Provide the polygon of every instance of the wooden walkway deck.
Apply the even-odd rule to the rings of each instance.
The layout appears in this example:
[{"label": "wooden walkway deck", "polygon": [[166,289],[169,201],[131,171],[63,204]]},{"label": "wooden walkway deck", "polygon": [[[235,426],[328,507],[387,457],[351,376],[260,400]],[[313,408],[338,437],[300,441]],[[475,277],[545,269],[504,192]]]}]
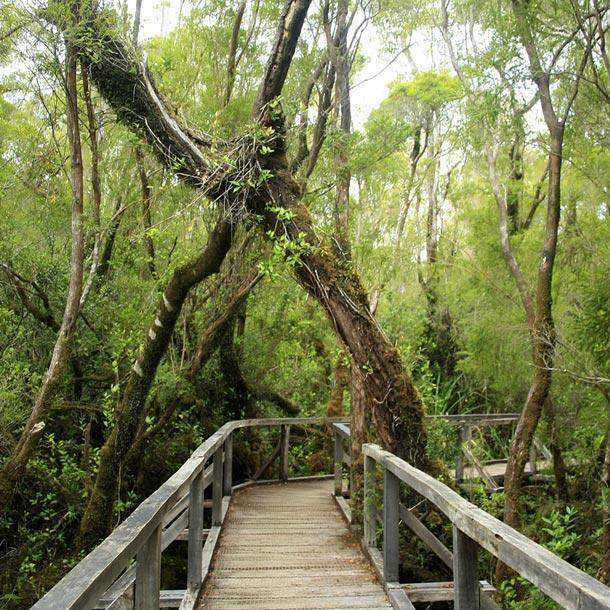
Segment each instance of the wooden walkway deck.
[{"label": "wooden walkway deck", "polygon": [[[442,483],[375,444],[364,444],[364,498],[378,497],[380,491],[384,501],[360,503],[365,533],[359,542],[352,536],[345,520],[350,512],[343,499],[344,466],[352,460],[342,443],[350,437],[346,418],[282,418],[229,421],[199,446],[180,469],[143,502],[118,527],[33,606],[32,610],[105,610],[177,608],[184,610],[283,610],[376,609],[415,610],[413,603],[453,600],[455,610],[498,610],[493,588],[478,576],[478,551],[484,549],[567,610],[610,610],[610,589],[474,505]],[[233,486],[233,440],[242,428],[280,428],[279,475],[282,483],[247,483]],[[290,479],[288,466],[290,426],[327,426],[331,423],[335,430],[333,479]],[[400,583],[400,521],[454,573],[450,582]],[[400,487],[420,495],[451,522],[453,543],[449,549],[425,524],[422,515],[400,503]],[[162,589],[162,552],[175,541],[187,539],[187,576],[184,589]],[[210,529],[204,531],[204,489],[212,487],[212,516]],[[472,428],[473,417],[459,416],[458,422]],[[384,526],[380,549],[377,531],[380,522]],[[465,461],[472,462],[467,446],[462,446]],[[482,476],[497,489],[494,479],[485,471]],[[497,424],[500,418],[488,416],[484,422]]]},{"label": "wooden walkway deck", "polygon": [[369,562],[365,557],[357,540],[353,538],[332,497],[333,483],[329,479],[249,486],[234,494],[205,589],[198,608],[207,610],[260,609],[386,609],[392,607]]}]

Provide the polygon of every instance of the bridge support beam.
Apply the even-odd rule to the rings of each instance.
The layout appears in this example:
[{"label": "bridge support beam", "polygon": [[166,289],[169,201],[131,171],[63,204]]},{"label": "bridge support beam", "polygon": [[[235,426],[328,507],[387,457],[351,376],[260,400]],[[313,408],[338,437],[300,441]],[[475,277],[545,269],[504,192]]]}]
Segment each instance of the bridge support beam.
[{"label": "bridge support beam", "polygon": [[343,486],[343,470],[342,470],[343,454],[342,437],[335,430],[334,437],[334,492],[335,496],[342,496]]},{"label": "bridge support beam", "polygon": [[191,485],[189,497],[189,509],[188,548],[187,589],[194,590],[198,590],[202,583],[202,548],[203,526],[204,490],[203,469],[195,478]]},{"label": "bridge support beam", "polygon": [[232,477],[233,455],[233,433],[230,433],[227,437],[224,444],[224,467],[223,490],[223,496],[232,496]]},{"label": "bridge support beam", "polygon": [[213,455],[213,483],[212,526],[220,526],[222,522],[222,508],[223,486],[223,445],[220,445]]},{"label": "bridge support beam", "polygon": [[461,531],[454,524],[453,529],[453,554],[454,590],[455,592],[454,603],[455,610],[479,610],[480,606],[480,590],[478,572],[478,547],[477,543]]},{"label": "bridge support beam", "polygon": [[289,451],[290,425],[282,425],[281,428],[280,453],[280,480],[284,482],[288,481],[288,477],[289,463],[288,465]]},{"label": "bridge support beam", "polygon": [[384,579],[386,583],[399,582],[399,479],[384,466],[384,494],[383,501],[384,523],[383,546],[384,570]]},{"label": "bridge support beam", "polygon": [[363,513],[364,539],[366,548],[376,547],[376,536],[377,514],[375,499],[375,486],[376,470],[375,461],[369,456],[364,455],[364,500]]},{"label": "bridge support beam", "polygon": [[159,607],[161,556],[161,545],[162,525],[158,525],[137,553],[137,561],[135,587],[135,597],[134,610],[146,610]]}]

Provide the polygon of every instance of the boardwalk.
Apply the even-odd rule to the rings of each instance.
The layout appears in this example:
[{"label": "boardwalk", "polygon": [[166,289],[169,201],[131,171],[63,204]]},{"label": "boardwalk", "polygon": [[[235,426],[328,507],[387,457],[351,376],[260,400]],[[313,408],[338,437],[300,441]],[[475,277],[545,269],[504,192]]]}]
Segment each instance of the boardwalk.
[{"label": "boardwalk", "polygon": [[[103,541],[33,606],[33,610],[107,610],[177,608],[184,610],[242,610],[415,609],[413,604],[453,600],[456,610],[499,610],[491,596],[496,591],[478,575],[478,552],[481,547],[567,610],[610,610],[610,589],[466,500],[450,488],[375,444],[363,444],[365,497],[373,497],[382,491],[383,503],[365,502],[356,507],[363,513],[364,533],[360,544],[352,536],[335,501],[343,508],[344,465],[352,460],[342,443],[351,439],[345,418],[278,418],[227,422],[195,450],[188,460]],[[284,483],[233,485],[233,436],[244,428],[280,428],[279,474]],[[335,432],[333,481],[322,478],[307,480],[289,479],[288,457],[291,425],[327,427],[331,423]],[[400,583],[400,521],[453,572],[452,582]],[[416,492],[452,523],[453,545],[449,549],[400,499],[400,487]],[[176,540],[187,540],[187,576],[184,589],[164,589],[161,568],[163,551]],[[212,526],[204,531],[204,489],[212,487]],[[384,524],[381,542],[376,532],[380,523]]]},{"label": "boardwalk", "polygon": [[322,480],[252,486],[235,493],[228,513],[202,601],[197,608],[218,610],[249,609],[322,609],[391,608],[388,599],[356,540],[352,537],[331,496],[333,482]]}]

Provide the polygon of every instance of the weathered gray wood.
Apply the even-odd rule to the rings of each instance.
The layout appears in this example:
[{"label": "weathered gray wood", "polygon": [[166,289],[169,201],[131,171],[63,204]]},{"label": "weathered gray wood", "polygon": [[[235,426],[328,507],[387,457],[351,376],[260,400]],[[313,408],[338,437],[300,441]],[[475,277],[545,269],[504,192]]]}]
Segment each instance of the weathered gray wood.
[{"label": "weathered gray wood", "polygon": [[333,430],[337,432],[341,437],[345,439],[349,439],[351,435],[349,425],[345,424],[333,424]]},{"label": "weathered gray wood", "polygon": [[284,481],[284,482],[288,480],[289,461],[289,447],[290,429],[290,425],[281,425],[280,456],[280,470],[279,474],[280,480]]},{"label": "weathered gray wood", "polygon": [[478,565],[478,544],[461,531],[454,524],[453,529],[453,562],[454,584],[454,606],[455,610],[479,610],[479,588]]},{"label": "weathered gray wood", "polygon": [[459,429],[459,444],[456,464],[455,473],[455,481],[458,483],[462,482],[464,477],[464,456],[462,450],[463,445],[469,441],[471,437],[471,428],[469,425],[462,423]]},{"label": "weathered gray wood", "polygon": [[364,456],[364,480],[363,501],[364,503],[363,510],[364,542],[367,548],[376,546],[376,539],[377,511],[375,494],[376,472],[375,462],[370,456]]},{"label": "weathered gray wood", "polygon": [[[425,583],[412,583],[400,585],[412,603],[428,603],[444,601],[454,601],[454,582],[427,582]],[[496,589],[486,581],[480,581],[480,590],[486,593],[495,593]]]},{"label": "weathered gray wood", "polygon": [[193,481],[190,492],[189,509],[188,561],[187,566],[187,589],[198,589],[201,585],[202,572],[201,561],[201,550],[202,546],[201,542],[203,529],[203,477],[201,473]]},{"label": "weathered gray wood", "polygon": [[333,493],[333,497],[339,508],[343,517],[348,524],[352,524],[352,513],[349,504],[345,498],[341,496],[335,496]]},{"label": "weathered gray wood", "polygon": [[442,542],[416,517],[404,505],[400,504],[399,509],[400,518],[405,524],[424,544],[438,556],[449,569],[453,569],[453,558],[452,554]]},{"label": "weathered gray wood", "polygon": [[273,452],[265,462],[261,465],[252,478],[253,481],[257,481],[268,469],[277,458],[279,456],[281,445],[281,438],[277,444]]},{"label": "weathered gray wood", "polygon": [[334,442],[334,494],[341,497],[343,489],[343,470],[342,465],[343,459],[343,451],[342,438],[339,433],[335,429]]},{"label": "weathered gray wood", "polygon": [[398,529],[399,521],[399,479],[390,471],[384,468],[383,516],[384,514],[383,546],[384,568],[384,579],[386,583],[393,582],[398,582],[399,576],[399,533]]},{"label": "weathered gray wood", "polygon": [[271,427],[284,424],[293,425],[331,425],[335,423],[348,423],[349,417],[315,418],[279,418],[257,419],[228,422],[202,443],[176,473],[132,512],[130,516],[74,568],[33,607],[37,610],[73,610],[93,607],[97,601],[128,566],[142,544],[172,509],[187,493],[192,480],[202,468],[204,464],[224,442],[228,434],[238,429],[253,427]]},{"label": "weathered gray wood", "polygon": [[138,552],[137,557],[135,588],[134,610],[149,610],[159,608],[160,581],[161,561],[161,539],[162,529],[160,524],[148,538]]},{"label": "weathered gray wood", "polygon": [[532,442],[530,446],[529,457],[529,461],[532,475],[536,475],[538,472],[537,463],[538,459],[538,455],[536,443]]},{"label": "weathered gray wood", "polygon": [[305,481],[251,486],[234,495],[208,581],[205,585],[198,610],[229,607],[247,610],[285,610],[289,608],[328,608],[350,610],[355,608],[390,609],[390,604],[381,584],[374,578],[368,563],[352,537],[337,507],[342,498],[333,499],[333,482],[329,480]]},{"label": "weathered gray wood", "polygon": [[221,445],[215,452],[213,458],[213,488],[212,525],[217,526],[221,524],[223,488],[223,451]]},{"label": "weathered gray wood", "polygon": [[462,445],[462,452],[465,458],[474,466],[485,485],[491,492],[496,492],[499,488],[494,479],[489,474],[484,467],[474,455],[467,444]]},{"label": "weathered gray wood", "polygon": [[496,426],[509,425],[515,423],[520,417],[520,413],[494,413],[490,414],[468,414],[446,415],[438,415],[426,416],[424,420],[433,421],[437,420],[444,421],[452,425],[461,426],[465,424],[478,427],[487,426],[493,427]]},{"label": "weathered gray wood", "polygon": [[553,456],[551,452],[540,440],[536,435],[533,439],[533,443],[537,448],[538,450],[544,457],[548,462],[552,463],[553,459]]},{"label": "weathered gray wood", "polygon": [[387,592],[394,610],[416,610],[415,607],[404,591],[398,583],[392,583],[386,587]]},{"label": "weathered gray wood", "polygon": [[231,496],[232,492],[233,464],[233,433],[229,433],[225,440],[224,447],[224,467],[223,490],[223,496]]},{"label": "weathered gray wood", "polygon": [[531,582],[552,599],[567,609],[582,610],[607,610],[610,606],[610,589],[592,577],[581,571],[474,505],[429,475],[415,468],[408,463],[375,445],[366,444],[362,446],[364,455],[368,455],[387,468],[418,493],[429,500],[468,536],[474,540],[483,548]]}]

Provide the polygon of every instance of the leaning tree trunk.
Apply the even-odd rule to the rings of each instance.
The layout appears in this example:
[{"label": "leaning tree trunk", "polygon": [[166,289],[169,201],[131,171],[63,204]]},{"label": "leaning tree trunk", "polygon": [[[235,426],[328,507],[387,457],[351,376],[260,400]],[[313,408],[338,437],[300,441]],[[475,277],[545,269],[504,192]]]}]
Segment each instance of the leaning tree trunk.
[{"label": "leaning tree trunk", "polygon": [[83,286],[84,241],[83,218],[83,201],[84,195],[83,168],[78,110],[77,65],[77,56],[74,47],[68,43],[66,57],[66,88],[68,137],[71,154],[71,173],[70,178],[72,189],[71,233],[72,245],[69,288],[62,320],[52,354],[50,363],[23,432],[13,452],[0,471],[0,510],[4,510],[9,505],[13,495],[14,487],[24,471],[44,429],[50,403],[54,396],[64,367],[69,357],[70,348],[80,310],[80,302]]},{"label": "leaning tree trunk", "polygon": [[531,335],[534,372],[532,383],[511,444],[505,477],[505,506],[504,521],[513,528],[520,524],[519,510],[523,476],[533,438],[549,393],[552,377],[551,371],[555,348],[555,332],[552,311],[552,288],[553,268],[557,245],[561,197],[560,193],[561,179],[563,132],[563,126],[558,126],[552,133],[549,160],[549,186],[547,206],[546,231],[545,241],[538,270],[535,316]]},{"label": "leaning tree trunk", "polygon": [[[261,218],[268,239],[281,241],[288,254],[297,252],[294,273],[297,280],[324,308],[336,332],[348,348],[354,362],[364,375],[367,397],[379,435],[387,448],[419,467],[427,468],[426,440],[421,399],[395,348],[387,339],[369,311],[368,299],[355,268],[337,258],[317,237],[308,211],[302,202],[302,193],[289,168],[285,151],[284,119],[276,103],[281,93],[307,11],[311,0],[287,0],[281,15],[277,35],[253,111],[253,119],[272,132],[268,143],[273,152],[267,155],[229,142],[224,152],[222,142],[183,126],[158,92],[148,71],[106,27],[99,32],[95,17],[87,23],[88,37],[97,39],[96,54],[90,57],[92,79],[122,121],[149,140],[160,159],[188,184],[199,188],[213,200],[224,204],[228,213],[246,210]],[[235,193],[234,182],[253,168],[264,170],[264,180],[251,179],[260,186]],[[106,483],[94,503],[103,503],[105,491],[114,481],[104,475]],[[226,162],[226,155],[238,155],[233,162]],[[287,210],[290,217],[278,211],[278,206]],[[97,529],[87,516],[88,528]],[[117,439],[109,439],[110,446],[117,444]],[[248,137],[239,141],[248,145]]]},{"label": "leaning tree trunk", "polygon": [[605,584],[610,586],[610,432],[606,436],[606,448],[602,474],[601,489],[603,528],[603,557],[597,578]]},{"label": "leaning tree trunk", "polygon": [[228,220],[221,218],[209,238],[208,243],[200,256],[175,271],[161,298],[152,323],[149,328],[143,348],[134,365],[126,388],[115,412],[115,426],[100,452],[98,473],[91,496],[80,525],[80,540],[83,545],[94,544],[111,530],[112,513],[120,478],[121,464],[131,448],[139,427],[146,400],[158,366],[167,349],[184,302],[191,288],[207,277],[217,272],[231,244],[232,226]]}]

